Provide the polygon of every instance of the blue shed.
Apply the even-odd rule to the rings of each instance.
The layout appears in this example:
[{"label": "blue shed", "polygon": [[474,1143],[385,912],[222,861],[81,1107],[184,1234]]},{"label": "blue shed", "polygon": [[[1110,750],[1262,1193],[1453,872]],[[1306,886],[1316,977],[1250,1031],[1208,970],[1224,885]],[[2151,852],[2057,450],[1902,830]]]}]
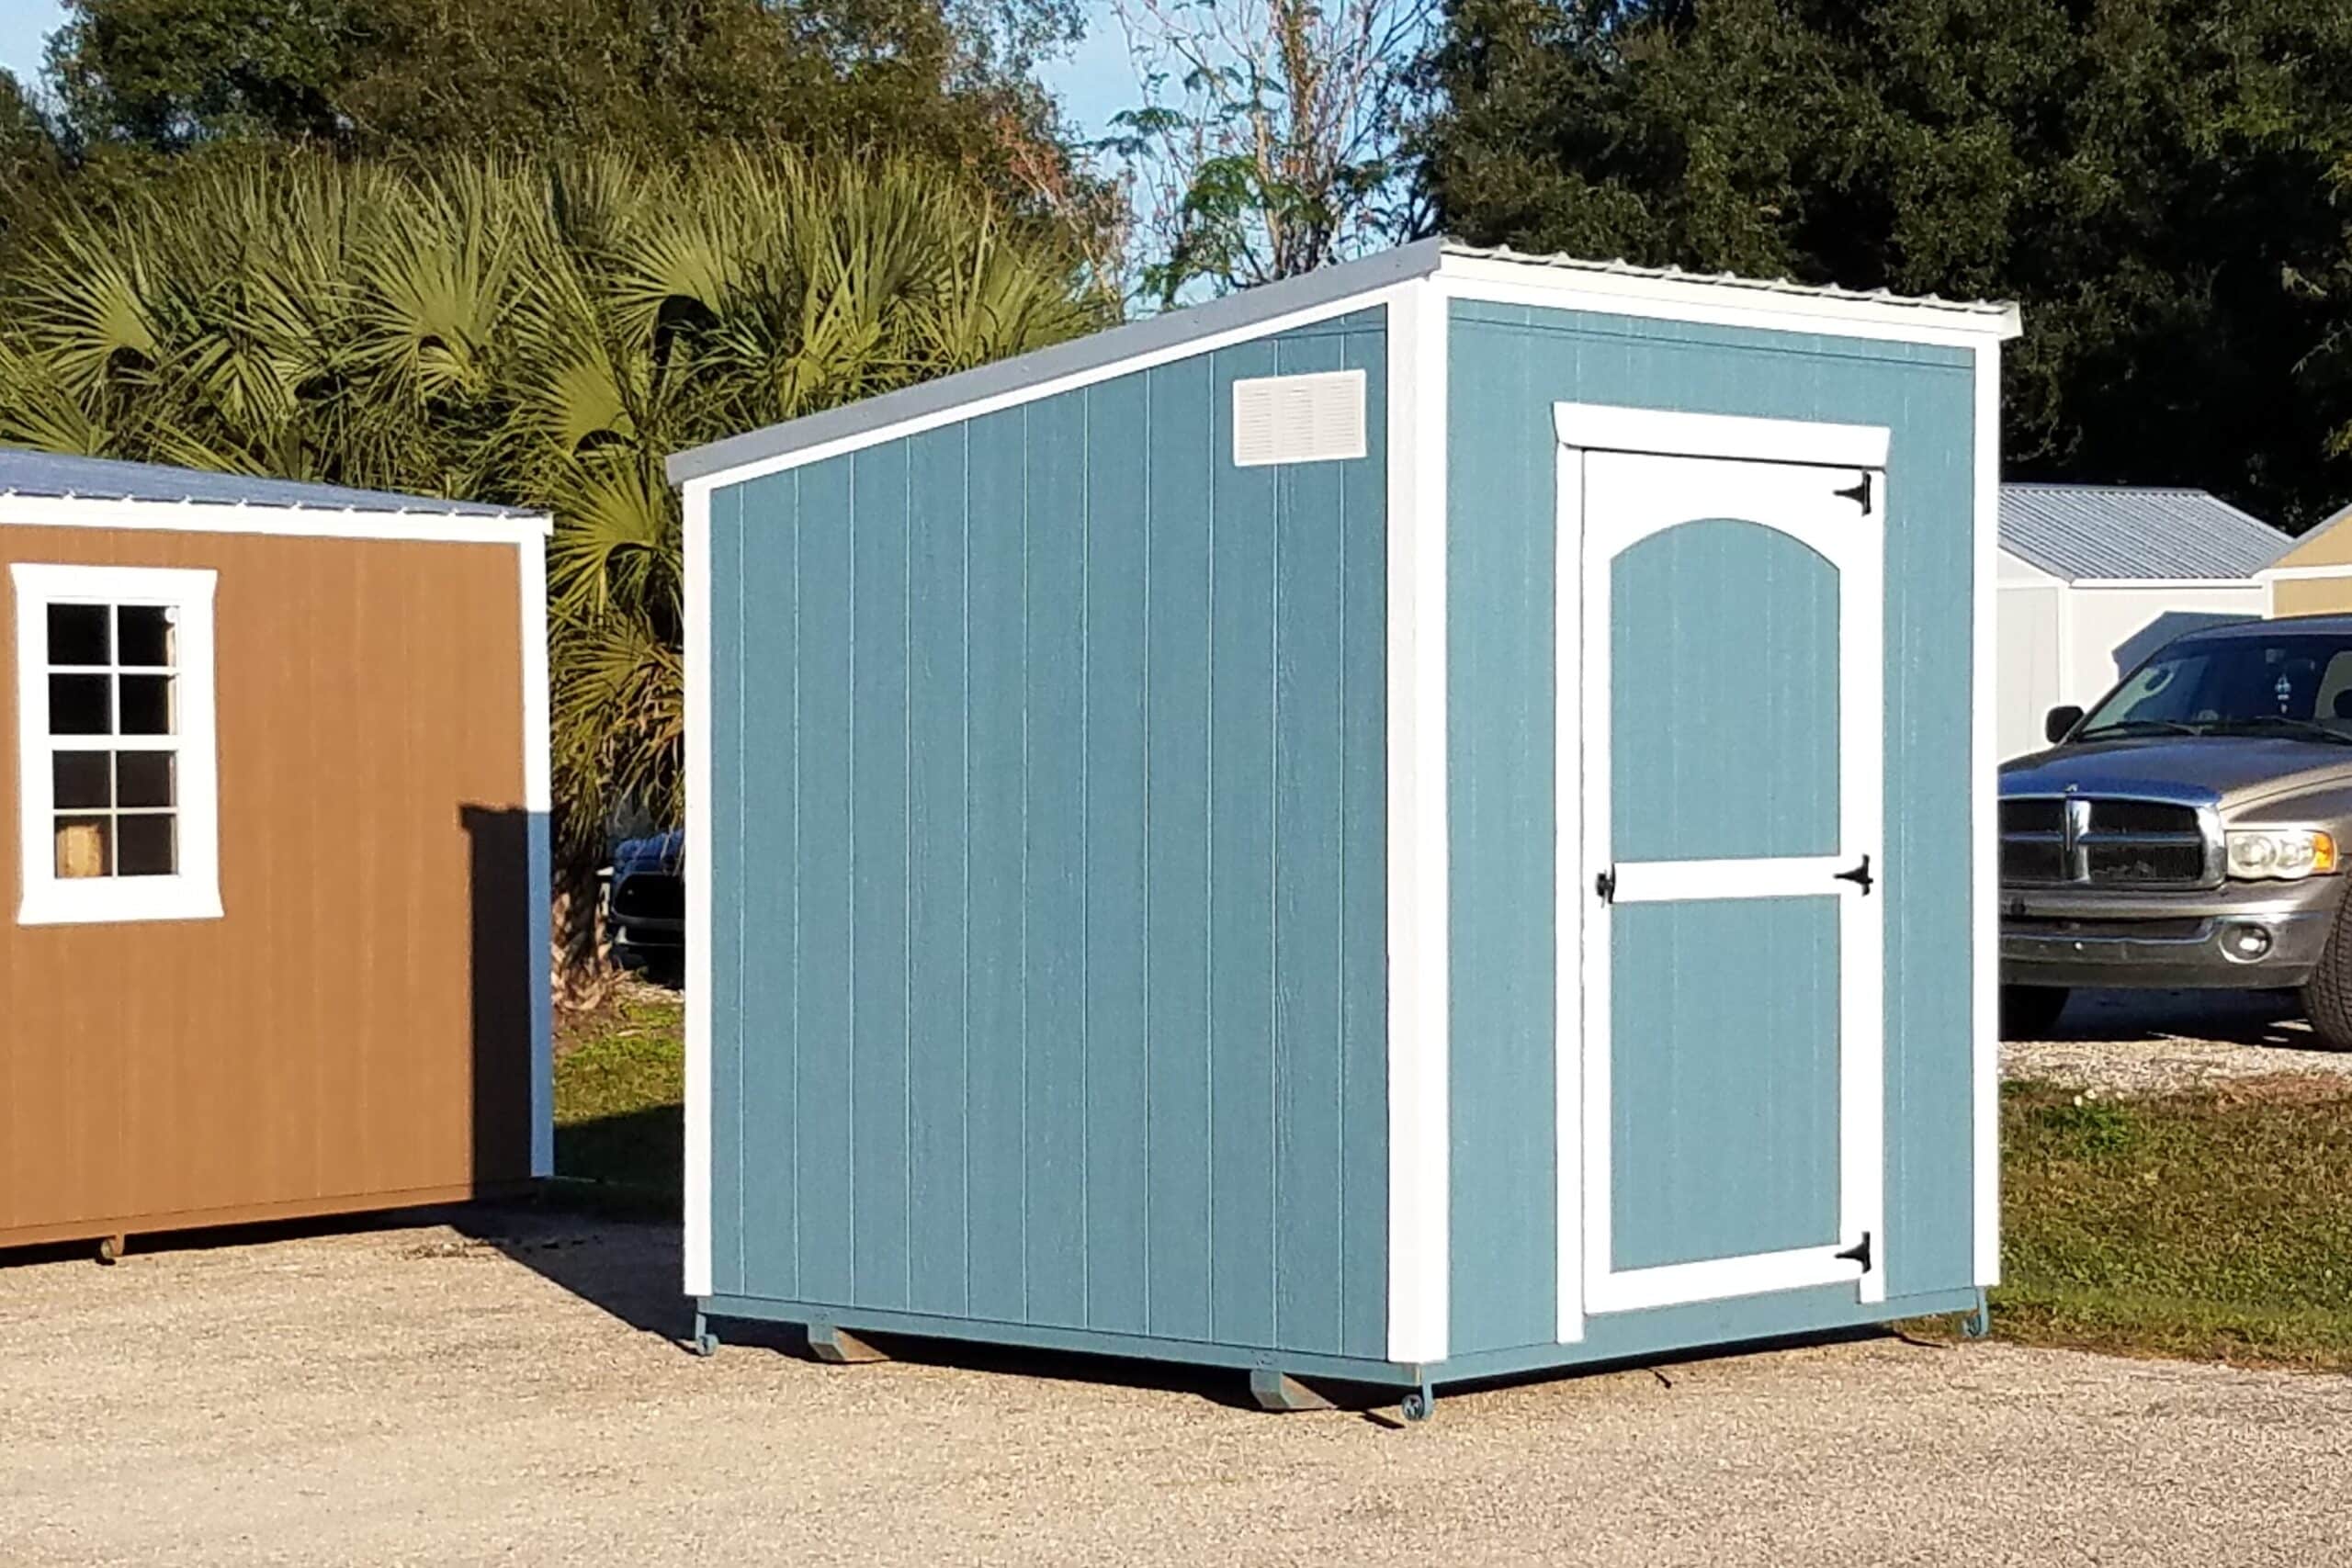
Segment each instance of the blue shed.
[{"label": "blue shed", "polygon": [[685,1289],[707,1316],[805,1324],[820,1353],[860,1355],[865,1334],[938,1336],[1245,1368],[1265,1403],[1297,1404],[1316,1378],[1400,1385],[1421,1416],[1435,1383],[1976,1308],[1997,1269],[1993,678],[1998,359],[2015,309],[1523,256],[1430,241],[681,454],[687,559],[688,997]]}]

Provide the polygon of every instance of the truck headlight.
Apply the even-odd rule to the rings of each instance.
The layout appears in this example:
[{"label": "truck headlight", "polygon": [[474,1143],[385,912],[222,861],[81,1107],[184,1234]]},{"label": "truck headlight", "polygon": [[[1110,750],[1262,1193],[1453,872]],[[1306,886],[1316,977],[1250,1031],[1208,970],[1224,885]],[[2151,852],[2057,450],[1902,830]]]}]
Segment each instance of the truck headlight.
[{"label": "truck headlight", "polygon": [[2312,829],[2232,829],[2225,834],[2227,875],[2241,879],[2301,879],[2313,874],[2332,873],[2337,869],[2336,846],[2330,833]]}]

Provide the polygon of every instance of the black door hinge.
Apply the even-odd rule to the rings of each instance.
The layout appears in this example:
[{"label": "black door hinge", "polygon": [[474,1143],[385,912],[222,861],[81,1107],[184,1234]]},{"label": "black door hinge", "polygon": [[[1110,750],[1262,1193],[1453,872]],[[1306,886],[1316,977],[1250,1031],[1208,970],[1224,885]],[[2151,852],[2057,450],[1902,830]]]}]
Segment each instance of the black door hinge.
[{"label": "black door hinge", "polygon": [[1595,877],[1595,893],[1604,904],[1613,904],[1617,883],[1615,873],[1612,868],[1600,873]]},{"label": "black door hinge", "polygon": [[1855,883],[1860,887],[1862,895],[1867,897],[1871,891],[1875,879],[1872,874],[1871,857],[1865,853],[1858,866],[1834,874],[1834,879]]},{"label": "black door hinge", "polygon": [[1858,1262],[1865,1275],[1872,1269],[1872,1238],[1871,1233],[1865,1232],[1857,1246],[1839,1251],[1835,1255],[1838,1259]]},{"label": "black door hinge", "polygon": [[1866,515],[1872,510],[1872,479],[1870,470],[1864,470],[1853,486],[1832,491],[1836,496],[1855,501]]}]

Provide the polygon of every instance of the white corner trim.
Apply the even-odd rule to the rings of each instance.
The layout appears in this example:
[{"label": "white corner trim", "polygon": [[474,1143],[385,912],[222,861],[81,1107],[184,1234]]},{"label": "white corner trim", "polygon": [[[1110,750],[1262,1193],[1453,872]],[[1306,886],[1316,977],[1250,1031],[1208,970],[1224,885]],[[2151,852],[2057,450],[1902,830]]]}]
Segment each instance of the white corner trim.
[{"label": "white corner trim", "polygon": [[1882,469],[1886,466],[1890,437],[1888,427],[1660,411],[1560,401],[1553,406],[1555,436],[1563,446],[1590,450]]},{"label": "white corner trim", "polygon": [[1406,1364],[1443,1360],[1450,1348],[1449,897],[1447,829],[1446,620],[1447,515],[1447,310],[1442,294],[1421,280],[1388,291],[1387,745],[1388,1190],[1388,1359]]},{"label": "white corner trim", "polygon": [[1585,1032],[1593,964],[1607,961],[1596,953],[1597,931],[1588,929],[1582,846],[1592,831],[1588,791],[1608,785],[1588,779],[1582,718],[1588,698],[1582,691],[1585,452],[1565,444],[1555,448],[1555,1339],[1562,1344],[1580,1343],[1585,1336]]},{"label": "white corner trim", "polygon": [[[220,919],[214,629],[214,570],[19,562],[11,565],[16,629],[17,767],[19,806],[20,925],[85,924]],[[77,749],[50,733],[46,604],[74,602],[171,605],[175,611],[176,726],[172,737],[89,736],[82,749],[98,750],[167,750],[176,757],[175,798],[179,872],[170,876],[61,878],[54,874],[52,751]]]},{"label": "white corner trim", "polygon": [[[1971,1063],[1973,1272],[1978,1286],[1997,1284],[2000,1275],[1998,1085],[1997,776],[1999,759],[1996,722],[1998,679],[1998,527],[2000,466],[2000,345],[1989,340],[1976,349],[1973,408],[1973,519],[1970,811]],[[2060,595],[2061,649],[2071,649],[2068,595]]]},{"label": "white corner trim", "polygon": [[546,540],[531,536],[516,542],[522,696],[521,743],[526,841],[526,975],[531,1058],[529,1088],[530,1175],[540,1179],[553,1175],[552,988],[551,724],[546,581]]},{"label": "white corner trim", "polygon": [[685,1294],[698,1299],[714,1293],[712,1134],[713,927],[711,779],[712,775],[710,501],[716,479],[701,479],[684,486],[685,790],[684,863],[687,886],[685,937],[685,1049],[684,1096],[684,1286]]},{"label": "white corner trim", "polygon": [[57,526],[118,530],[482,544],[516,544],[526,538],[545,539],[552,530],[552,518],[543,515],[503,517],[427,513],[377,512],[226,502],[160,502],[74,497],[56,498],[0,493],[0,526]]}]

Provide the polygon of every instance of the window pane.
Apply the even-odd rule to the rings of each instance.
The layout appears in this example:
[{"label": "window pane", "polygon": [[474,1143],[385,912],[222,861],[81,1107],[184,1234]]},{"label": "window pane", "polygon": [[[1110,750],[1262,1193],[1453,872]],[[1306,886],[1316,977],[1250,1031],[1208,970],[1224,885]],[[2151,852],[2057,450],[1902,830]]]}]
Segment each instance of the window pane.
[{"label": "window pane", "polygon": [[120,733],[126,735],[156,735],[175,733],[175,717],[173,710],[174,678],[167,675],[124,675],[120,677]]},{"label": "window pane", "polygon": [[130,605],[118,609],[118,663],[123,666],[168,667],[175,662],[174,646],[174,612],[169,607]]},{"label": "window pane", "polygon": [[111,754],[102,751],[59,751],[53,756],[53,805],[59,808],[106,807],[112,804],[110,785]]},{"label": "window pane", "polygon": [[[169,807],[175,805],[175,756],[171,752],[125,751],[116,756],[117,804],[125,807]],[[61,797],[59,805],[85,803],[67,803]]]},{"label": "window pane", "polygon": [[169,814],[123,816],[117,818],[118,874],[122,876],[169,875],[175,872],[175,818]]},{"label": "window pane", "polygon": [[109,609],[106,605],[53,604],[47,608],[49,662],[53,665],[105,665],[111,662],[108,633]]},{"label": "window pane", "polygon": [[50,732],[54,735],[106,734],[112,731],[110,692],[111,678],[104,675],[51,675],[50,680]]},{"label": "window pane", "polygon": [[57,818],[55,832],[55,874],[62,879],[104,877],[110,872],[109,819],[102,817],[67,817]]}]

